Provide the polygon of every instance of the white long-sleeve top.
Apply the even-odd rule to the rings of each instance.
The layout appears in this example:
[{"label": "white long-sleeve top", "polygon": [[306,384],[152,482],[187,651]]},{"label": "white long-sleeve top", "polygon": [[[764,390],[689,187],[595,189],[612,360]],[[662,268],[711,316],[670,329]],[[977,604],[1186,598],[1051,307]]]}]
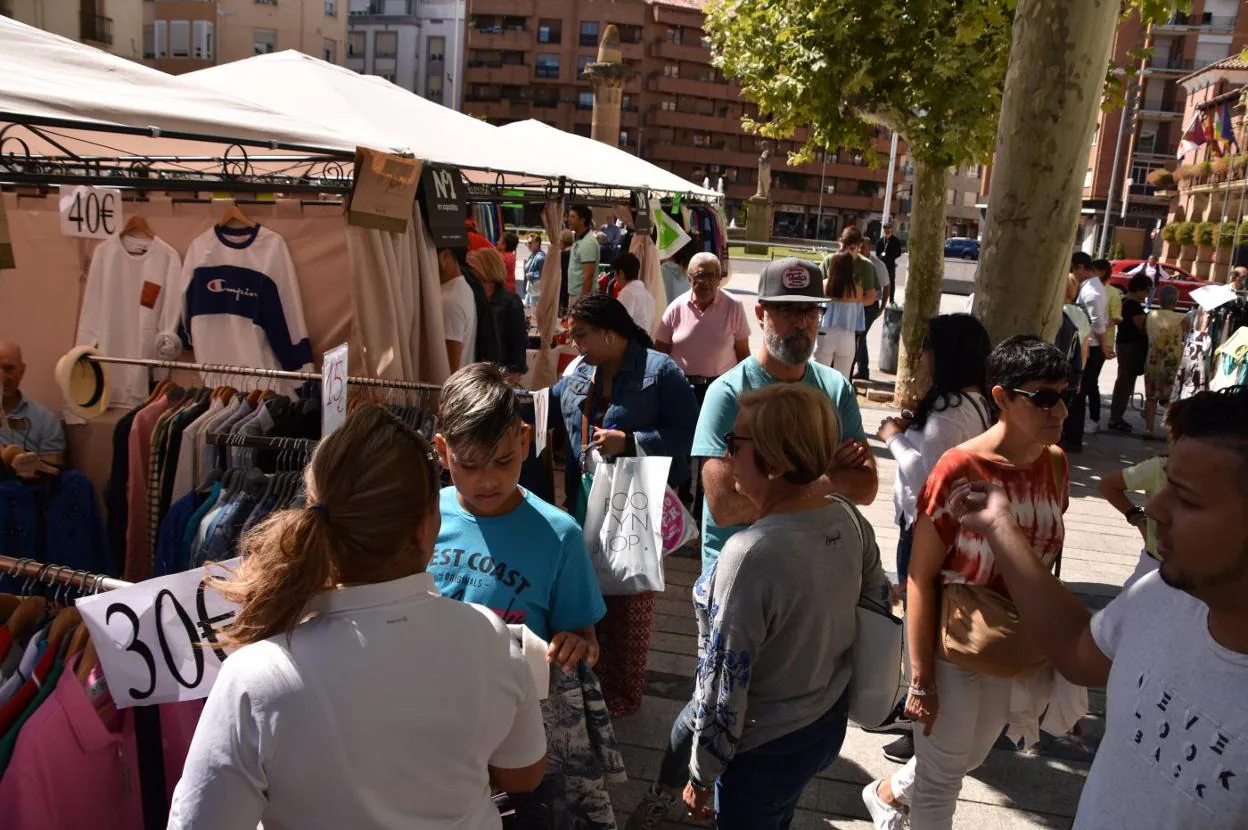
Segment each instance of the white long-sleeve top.
[{"label": "white long-sleeve top", "polygon": [[1108,329],[1110,322],[1108,311],[1108,298],[1105,287],[1098,277],[1091,277],[1082,284],[1078,297],[1078,304],[1087,311],[1092,322],[1092,333],[1088,338],[1088,346],[1100,346],[1100,340],[1099,335],[1104,334]]},{"label": "white long-sleeve top", "polygon": [[910,526],[916,519],[917,499],[931,471],[944,453],[984,432],[990,424],[989,408],[983,396],[977,393],[964,393],[960,403],[930,413],[922,430],[909,429],[893,437],[887,444],[897,463],[897,473],[894,489],[894,504],[897,518]]},{"label": "white long-sleeve top", "polygon": [[[102,242],[94,251],[88,272],[75,344],[95,347],[104,355],[116,357],[175,359],[181,351],[179,346],[167,351],[157,346],[161,340],[174,342],[181,308],[180,277],[182,263],[177,251],[159,237],[149,240],[115,235]],[[111,365],[108,370],[110,377],[110,405],[128,408],[144,401],[149,395],[148,368],[140,366]]]}]

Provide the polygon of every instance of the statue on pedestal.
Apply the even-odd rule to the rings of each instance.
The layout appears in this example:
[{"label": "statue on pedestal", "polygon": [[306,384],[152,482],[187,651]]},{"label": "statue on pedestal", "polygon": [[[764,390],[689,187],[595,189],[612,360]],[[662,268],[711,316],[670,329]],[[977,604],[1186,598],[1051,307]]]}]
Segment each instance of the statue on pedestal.
[{"label": "statue on pedestal", "polygon": [[760,155],[758,165],[758,187],[754,198],[759,199],[769,199],[771,186],[771,147],[770,143],[766,143],[762,152]]}]

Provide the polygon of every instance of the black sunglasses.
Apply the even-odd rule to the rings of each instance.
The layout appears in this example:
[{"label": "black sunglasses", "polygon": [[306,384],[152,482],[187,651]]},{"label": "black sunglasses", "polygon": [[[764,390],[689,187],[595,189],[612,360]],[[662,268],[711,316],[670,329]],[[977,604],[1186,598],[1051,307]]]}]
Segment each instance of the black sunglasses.
[{"label": "black sunglasses", "polygon": [[735,457],[738,452],[738,447],[737,442],[752,441],[752,438],[737,435],[730,431],[723,436],[728,456]]},{"label": "black sunglasses", "polygon": [[1046,388],[1030,391],[1015,388],[1008,390],[1013,394],[1024,397],[1036,408],[1045,410],[1053,408],[1060,402],[1069,407],[1076,393],[1074,389],[1068,388],[1059,392],[1050,388]]}]

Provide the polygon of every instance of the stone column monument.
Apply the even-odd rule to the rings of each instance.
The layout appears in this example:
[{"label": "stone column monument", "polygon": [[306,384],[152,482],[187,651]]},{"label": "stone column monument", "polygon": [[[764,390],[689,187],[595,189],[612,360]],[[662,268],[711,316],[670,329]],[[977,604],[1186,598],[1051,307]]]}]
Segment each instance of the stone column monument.
[{"label": "stone column monument", "polygon": [[614,147],[619,146],[623,84],[634,72],[623,63],[618,30],[614,24],[608,24],[604,30],[599,46],[597,61],[588,65],[584,74],[590,80],[594,95],[591,138]]},{"label": "stone column monument", "polygon": [[[771,181],[771,145],[767,142],[759,158],[758,183],[756,194],[747,200],[746,239],[756,241],[769,241],[771,236],[773,210],[770,197]],[[745,245],[745,253],[767,256],[768,248],[760,245]]]}]

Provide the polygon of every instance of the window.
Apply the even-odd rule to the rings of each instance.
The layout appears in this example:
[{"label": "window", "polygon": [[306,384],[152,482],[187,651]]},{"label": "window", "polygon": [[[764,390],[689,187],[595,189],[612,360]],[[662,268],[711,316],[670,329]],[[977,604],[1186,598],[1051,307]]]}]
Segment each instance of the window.
[{"label": "window", "polygon": [[668,26],[667,33],[667,42],[671,44],[680,45],[682,42],[682,29],[678,26]]},{"label": "window", "polygon": [[391,31],[377,31],[374,37],[374,57],[387,57],[392,58],[397,55],[397,32]]},{"label": "window", "polygon": [[595,61],[595,57],[582,55],[578,57],[577,70],[577,80],[585,80],[585,69]]},{"label": "window", "polygon": [[535,70],[535,74],[537,78],[556,79],[560,78],[560,55],[552,53],[541,53],[537,55]]},{"label": "window", "polygon": [[661,111],[676,111],[677,107],[677,101],[670,99],[666,99],[660,102]]},{"label": "window", "polygon": [[581,47],[593,47],[598,45],[599,37],[599,23],[592,21],[583,21],[580,25],[580,34],[579,43]]},{"label": "window", "polygon": [[189,58],[191,49],[191,21],[169,21],[170,57],[175,58]]},{"label": "window", "polygon": [[193,26],[193,42],[194,58],[204,60],[214,60],[214,32],[215,24],[211,21],[194,21]]},{"label": "window", "polygon": [[326,16],[335,17],[337,16],[336,5],[336,0],[325,0],[324,7],[324,12]]},{"label": "window", "polygon": [[962,194],[962,203],[964,207],[974,207],[977,202],[977,193],[969,191],[964,191]]},{"label": "window", "polygon": [[1157,134],[1155,126],[1142,126],[1137,143],[1136,152],[1142,154],[1154,154],[1156,151],[1156,145]]},{"label": "window", "polygon": [[955,205],[955,200],[956,194],[954,190],[950,189],[947,192],[947,205]]},{"label": "window", "polygon": [[323,43],[323,59],[329,63],[336,63],[336,42],[333,40],[325,39]]},{"label": "window", "polygon": [[506,51],[501,54],[501,64],[505,66],[521,66],[525,65],[525,52],[516,50],[514,51]]},{"label": "window", "polygon": [[539,22],[537,39],[539,43],[548,44],[557,44],[561,43],[561,21],[554,19],[544,19]]},{"label": "window", "polygon": [[263,29],[255,29],[253,32],[253,54],[258,55],[273,53],[276,49],[277,43],[277,33],[275,30]]},{"label": "window", "polygon": [[158,20],[154,24],[154,57],[159,58],[166,58],[168,55],[168,21]]},{"label": "window", "polygon": [[440,74],[433,74],[428,76],[426,84],[426,98],[432,101],[439,102],[443,101],[444,87],[444,76]]},{"label": "window", "polygon": [[630,44],[640,44],[642,41],[643,31],[641,26],[633,25],[619,25],[618,30],[621,43]]},{"label": "window", "polygon": [[577,105],[576,103],[577,109],[593,109],[594,97],[592,91],[582,91],[578,93]]},{"label": "window", "polygon": [[361,58],[365,57],[365,32],[349,32],[347,44],[348,44],[348,57]]},{"label": "window", "polygon": [[624,94],[622,97],[622,102],[621,107],[623,111],[629,112],[636,111],[636,106],[633,100],[632,94]]},{"label": "window", "polygon": [[377,72],[376,75],[381,78],[391,83],[394,83],[396,78],[394,71],[385,71],[383,72]]},{"label": "window", "polygon": [[503,28],[508,31],[522,32],[526,30],[527,24],[527,18],[520,16],[506,16],[503,21]]},{"label": "window", "polygon": [[679,66],[676,64],[665,64],[664,69],[664,77],[675,78],[679,78]]},{"label": "window", "polygon": [[152,59],[156,57],[155,50],[155,25],[145,25],[143,33],[143,53],[145,59]]},{"label": "window", "polygon": [[258,4],[273,5],[277,5],[277,0],[254,0]]},{"label": "window", "polygon": [[439,62],[445,60],[445,54],[446,40],[445,36],[428,36],[426,40],[426,49],[427,59],[432,62]]},{"label": "window", "polygon": [[559,94],[557,89],[553,87],[539,87],[534,90],[533,99],[534,106],[540,108],[554,108],[558,106],[559,100]]},{"label": "window", "polygon": [[578,123],[574,125],[573,133],[579,136],[588,138],[592,136],[592,129],[590,124],[586,123]]}]

